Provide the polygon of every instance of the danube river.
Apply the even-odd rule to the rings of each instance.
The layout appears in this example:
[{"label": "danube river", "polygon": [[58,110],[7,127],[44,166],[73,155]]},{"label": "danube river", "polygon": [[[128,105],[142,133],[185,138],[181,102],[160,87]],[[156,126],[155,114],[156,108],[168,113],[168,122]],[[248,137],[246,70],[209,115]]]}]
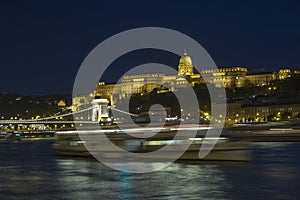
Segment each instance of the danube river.
[{"label": "danube river", "polygon": [[297,199],[300,195],[300,143],[261,143],[253,149],[253,161],[248,163],[202,163],[198,164],[174,163],[160,171],[143,174],[130,174],[113,170],[92,159],[56,157],[52,148],[53,140],[36,140],[34,141],[22,141],[18,143],[6,143],[0,140],[0,181],[0,199],[33,199],[37,200],[46,199],[81,199],[85,200],[94,199],[244,199]]}]

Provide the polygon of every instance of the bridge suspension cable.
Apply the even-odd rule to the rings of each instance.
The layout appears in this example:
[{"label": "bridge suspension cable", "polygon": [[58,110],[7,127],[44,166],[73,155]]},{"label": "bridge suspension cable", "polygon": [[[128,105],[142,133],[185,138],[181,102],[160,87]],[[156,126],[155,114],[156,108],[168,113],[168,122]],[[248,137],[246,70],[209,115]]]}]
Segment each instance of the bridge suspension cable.
[{"label": "bridge suspension cable", "polygon": [[[52,116],[42,118],[34,119],[15,120],[0,120],[0,122],[16,122],[20,123],[25,122],[35,122],[46,121],[52,119],[56,119],[58,118],[72,115],[77,114],[91,110],[95,107],[93,105],[92,107],[86,108],[75,112],[67,113],[59,115],[56,115],[61,112],[59,112],[55,114]],[[115,108],[113,108],[111,107],[110,109],[118,112],[132,116],[133,116],[137,117],[138,115],[131,113]],[[74,119],[73,121],[75,121]]]},{"label": "bridge suspension cable", "polygon": [[124,111],[116,108],[111,108],[111,110],[115,110],[115,111],[123,113],[128,115],[137,117],[138,115]]},{"label": "bridge suspension cable", "polygon": [[57,115],[57,112],[55,115],[47,117],[35,119],[31,119],[17,120],[2,120],[0,121],[7,122],[14,121],[22,123],[23,122],[32,122],[45,121],[50,119],[54,119],[67,116],[76,114],[80,113],[85,112],[94,108],[95,107],[90,107],[88,108],[74,112],[70,113],[60,114],[62,115]]},{"label": "bridge suspension cable", "polygon": [[28,120],[31,121],[42,121],[50,119],[54,119],[56,118],[63,117],[76,114],[81,113],[92,109],[95,107],[91,107],[81,110],[75,112],[69,113],[58,115],[54,115],[49,117],[41,118],[34,120]]}]

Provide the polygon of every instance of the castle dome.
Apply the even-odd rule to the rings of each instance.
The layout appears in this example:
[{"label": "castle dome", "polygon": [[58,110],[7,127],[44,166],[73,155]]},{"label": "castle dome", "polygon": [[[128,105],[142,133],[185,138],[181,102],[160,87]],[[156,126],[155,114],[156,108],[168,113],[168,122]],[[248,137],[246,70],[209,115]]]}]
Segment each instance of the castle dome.
[{"label": "castle dome", "polygon": [[183,56],[180,58],[179,63],[179,64],[186,65],[192,65],[192,60],[190,56],[188,56],[186,52],[185,52]]}]

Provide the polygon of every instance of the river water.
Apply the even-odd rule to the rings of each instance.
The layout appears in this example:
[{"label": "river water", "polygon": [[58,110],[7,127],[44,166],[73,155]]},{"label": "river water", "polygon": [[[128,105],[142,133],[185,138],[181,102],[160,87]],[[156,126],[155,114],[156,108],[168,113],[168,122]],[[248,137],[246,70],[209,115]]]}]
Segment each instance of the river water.
[{"label": "river water", "polygon": [[92,159],[64,157],[55,156],[52,146],[54,140],[36,140],[34,141],[22,141],[18,143],[6,143],[0,140],[0,199],[32,199],[36,200],[49,199],[80,199],[84,200],[95,199],[297,199],[300,195],[300,143],[259,143],[253,150],[253,161],[246,163],[216,163],[204,162],[199,164],[183,163],[174,163],[159,171],[143,174],[130,174],[113,170]]}]

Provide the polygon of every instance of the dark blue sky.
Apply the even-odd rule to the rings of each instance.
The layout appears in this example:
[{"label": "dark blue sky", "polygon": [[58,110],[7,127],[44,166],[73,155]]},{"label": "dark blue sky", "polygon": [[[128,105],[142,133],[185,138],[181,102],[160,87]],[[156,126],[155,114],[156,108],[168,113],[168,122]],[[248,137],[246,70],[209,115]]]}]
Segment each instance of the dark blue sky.
[{"label": "dark blue sky", "polygon": [[[125,30],[139,27],[152,26],[165,27],[185,33],[199,42],[210,54],[218,66],[242,65],[250,69],[263,68],[268,71],[277,69],[281,67],[300,68],[300,4],[296,1],[170,1],[60,1],[15,1],[5,0],[0,2],[0,24],[1,28],[0,37],[1,72],[0,85],[0,92],[31,94],[71,93],[73,84],[77,71],[86,55],[98,44],[110,36]],[[125,67],[130,66],[133,56],[119,60],[109,74],[113,79]],[[176,67],[177,59],[167,55],[164,61]],[[132,64],[144,62],[141,55]]]}]

